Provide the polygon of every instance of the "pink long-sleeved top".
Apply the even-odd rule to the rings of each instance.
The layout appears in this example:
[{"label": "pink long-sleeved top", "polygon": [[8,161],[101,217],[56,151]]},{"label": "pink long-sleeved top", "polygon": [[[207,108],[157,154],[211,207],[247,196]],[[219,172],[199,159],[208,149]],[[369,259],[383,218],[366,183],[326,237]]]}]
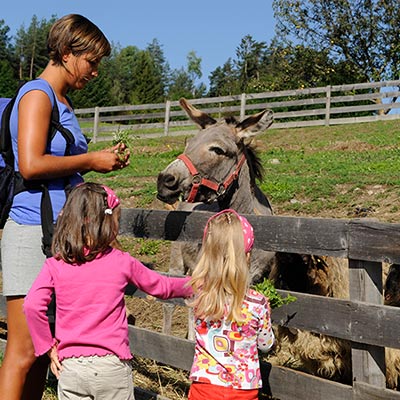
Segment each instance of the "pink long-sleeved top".
[{"label": "pink long-sleeved top", "polygon": [[[44,354],[57,342],[59,359],[84,356],[115,354],[121,359],[132,359],[129,345],[128,328],[124,298],[125,288],[130,282],[146,293],[164,299],[176,297],[189,297],[192,293],[192,289],[187,283],[190,278],[176,278],[164,276],[149,269],[128,253],[111,248],[110,251],[90,262],[80,265],[72,265],[51,257],[47,260],[24,301],[24,309],[36,356]],[[56,321],[55,338],[52,337],[46,314],[53,290],[56,295]]]}]

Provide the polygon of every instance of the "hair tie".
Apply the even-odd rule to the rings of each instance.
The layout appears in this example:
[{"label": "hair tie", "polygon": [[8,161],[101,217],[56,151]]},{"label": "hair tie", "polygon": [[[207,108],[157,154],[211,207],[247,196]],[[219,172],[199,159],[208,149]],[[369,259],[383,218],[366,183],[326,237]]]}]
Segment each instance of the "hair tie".
[{"label": "hair tie", "polygon": [[105,191],[107,195],[107,202],[108,208],[105,209],[105,214],[112,215],[113,211],[113,209],[117,207],[120,203],[120,201],[118,197],[116,195],[114,191],[110,188],[104,185],[102,185],[102,186]]},{"label": "hair tie", "polygon": [[[225,209],[210,217],[207,222],[204,231],[203,236],[203,240],[205,239],[210,221],[222,214],[229,213],[233,213],[237,216],[241,223],[243,232],[244,240],[244,247],[246,253],[250,252],[254,244],[254,231],[252,226],[246,218],[238,214],[235,210],[231,209]],[[231,222],[231,216],[228,214],[226,216],[229,225]]]}]

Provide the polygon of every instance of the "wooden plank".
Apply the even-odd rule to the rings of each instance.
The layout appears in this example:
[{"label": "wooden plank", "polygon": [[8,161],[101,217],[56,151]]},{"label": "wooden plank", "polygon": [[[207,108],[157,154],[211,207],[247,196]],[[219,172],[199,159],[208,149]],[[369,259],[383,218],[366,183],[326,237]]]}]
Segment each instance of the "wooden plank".
[{"label": "wooden plank", "polygon": [[[382,293],[382,264],[380,263],[349,259],[349,277],[350,299],[368,303],[383,304]],[[386,383],[385,372],[385,349],[381,347],[371,345],[352,343],[352,365],[353,379],[357,381],[372,384],[379,387],[385,387]]]},{"label": "wooden plank", "polygon": [[349,228],[349,243],[348,241],[349,250],[348,257],[356,260],[375,261],[391,263],[400,263],[400,248],[399,244],[400,238],[400,224],[378,222],[374,220],[362,219],[349,220],[348,230]]},{"label": "wooden plank", "polygon": [[[295,302],[273,310],[272,315],[273,322],[283,326],[310,331],[360,343],[396,348],[400,348],[400,338],[398,334],[398,327],[400,323],[400,308],[396,307],[382,306],[359,302],[322,297],[305,294],[290,292],[297,298]],[[148,295],[130,285],[127,289],[126,294],[145,299]],[[184,299],[177,298],[168,300],[156,300],[164,303],[185,306]],[[4,304],[4,308],[0,312],[0,316],[6,317],[5,302],[4,297],[0,296],[0,303]],[[289,292],[278,290],[284,298]],[[308,311],[312,309],[312,314]]]},{"label": "wooden plank", "polygon": [[400,400],[400,392],[395,391],[387,389],[381,389],[365,383],[355,381],[353,384],[353,400]]},{"label": "wooden plank", "polygon": [[266,250],[304,254],[322,255],[343,258],[347,258],[347,220],[314,218],[312,219],[293,217],[271,216],[260,216],[248,215],[247,217],[254,227],[255,235],[255,246]]},{"label": "wooden plank", "polygon": [[[337,299],[293,292],[289,293],[297,297],[297,301],[272,310],[272,319],[274,323],[284,326],[301,329],[332,336],[351,341],[373,345],[400,348],[400,338],[398,334],[398,327],[400,323],[400,308],[347,300]],[[284,297],[290,292],[277,290]]]},{"label": "wooden plank", "polygon": [[166,397],[150,391],[139,388],[135,386],[134,388],[134,392],[135,400],[173,400],[175,399],[170,399]]},{"label": "wooden plank", "polygon": [[194,342],[184,339],[166,335],[145,329],[129,325],[129,337],[132,353],[145,358],[149,358],[174,367],[186,370],[190,370],[193,361],[194,351]]},{"label": "wooden plank", "polygon": [[[400,224],[384,223],[366,219],[352,219],[307,218],[276,216],[264,216],[246,215],[255,228],[255,246],[265,250],[330,256],[342,258],[349,258],[362,260],[395,263],[400,263]],[[120,233],[130,235],[155,239],[190,241],[200,241],[202,236],[202,229],[211,213],[198,211],[194,212],[136,209],[122,209],[122,215]]]},{"label": "wooden plank", "polygon": [[282,400],[352,400],[352,387],[335,382],[316,377],[299,371],[295,371],[284,367],[268,366],[268,363],[262,363],[262,372],[267,374],[271,394],[276,398]]},{"label": "wooden plank", "polygon": [[[292,253],[323,255],[338,257],[347,257],[347,220],[314,218],[245,215],[253,226],[255,233],[255,247],[271,251],[294,252]],[[212,213],[206,212],[194,212],[136,209],[123,209],[120,228],[120,234],[156,239],[187,241],[201,241],[204,226]]]}]

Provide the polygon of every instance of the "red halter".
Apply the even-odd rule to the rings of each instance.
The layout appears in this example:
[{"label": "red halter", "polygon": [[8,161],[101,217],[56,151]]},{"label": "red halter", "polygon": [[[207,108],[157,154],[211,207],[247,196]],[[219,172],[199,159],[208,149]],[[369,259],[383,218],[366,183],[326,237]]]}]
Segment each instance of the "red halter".
[{"label": "red halter", "polygon": [[223,195],[231,184],[237,179],[242,166],[246,160],[244,153],[235,167],[237,168],[227,177],[223,183],[217,183],[201,176],[189,158],[184,154],[180,154],[177,158],[183,161],[190,173],[192,177],[192,187],[187,200],[186,201],[190,203],[194,202],[200,186],[206,187],[216,192],[218,196]]}]

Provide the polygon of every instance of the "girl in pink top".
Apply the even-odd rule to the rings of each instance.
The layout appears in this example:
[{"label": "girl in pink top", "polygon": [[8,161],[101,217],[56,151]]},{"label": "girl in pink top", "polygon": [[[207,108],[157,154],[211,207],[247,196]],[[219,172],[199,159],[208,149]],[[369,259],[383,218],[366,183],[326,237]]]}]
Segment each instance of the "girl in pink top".
[{"label": "girl in pink top", "polygon": [[263,295],[249,288],[249,276],[250,254],[254,241],[253,229],[247,220],[230,208],[215,215],[209,219],[205,228],[200,258],[193,272],[191,282],[195,296],[188,303],[194,308],[196,341],[194,359],[189,378],[193,381],[189,394],[189,400],[201,400],[209,398],[214,400],[227,399],[233,400],[237,399],[256,400],[262,384],[258,354],[258,350],[268,351],[274,343],[274,336],[271,325],[269,300]]},{"label": "girl in pink top", "polygon": [[[58,399],[81,399],[85,398],[118,400],[133,399],[132,372],[130,362],[132,356],[130,350],[124,296],[126,286],[131,283],[148,294],[164,299],[176,297],[189,297],[192,292],[187,278],[170,278],[150,270],[129,254],[114,247],[119,229],[120,205],[119,199],[109,187],[93,183],[82,183],[72,190],[58,219],[53,240],[53,258],[48,258],[25,299],[24,308],[36,356],[48,353],[51,359],[51,370],[58,379]],[[53,292],[56,296],[56,312],[55,335],[51,334],[46,313]]]}]

